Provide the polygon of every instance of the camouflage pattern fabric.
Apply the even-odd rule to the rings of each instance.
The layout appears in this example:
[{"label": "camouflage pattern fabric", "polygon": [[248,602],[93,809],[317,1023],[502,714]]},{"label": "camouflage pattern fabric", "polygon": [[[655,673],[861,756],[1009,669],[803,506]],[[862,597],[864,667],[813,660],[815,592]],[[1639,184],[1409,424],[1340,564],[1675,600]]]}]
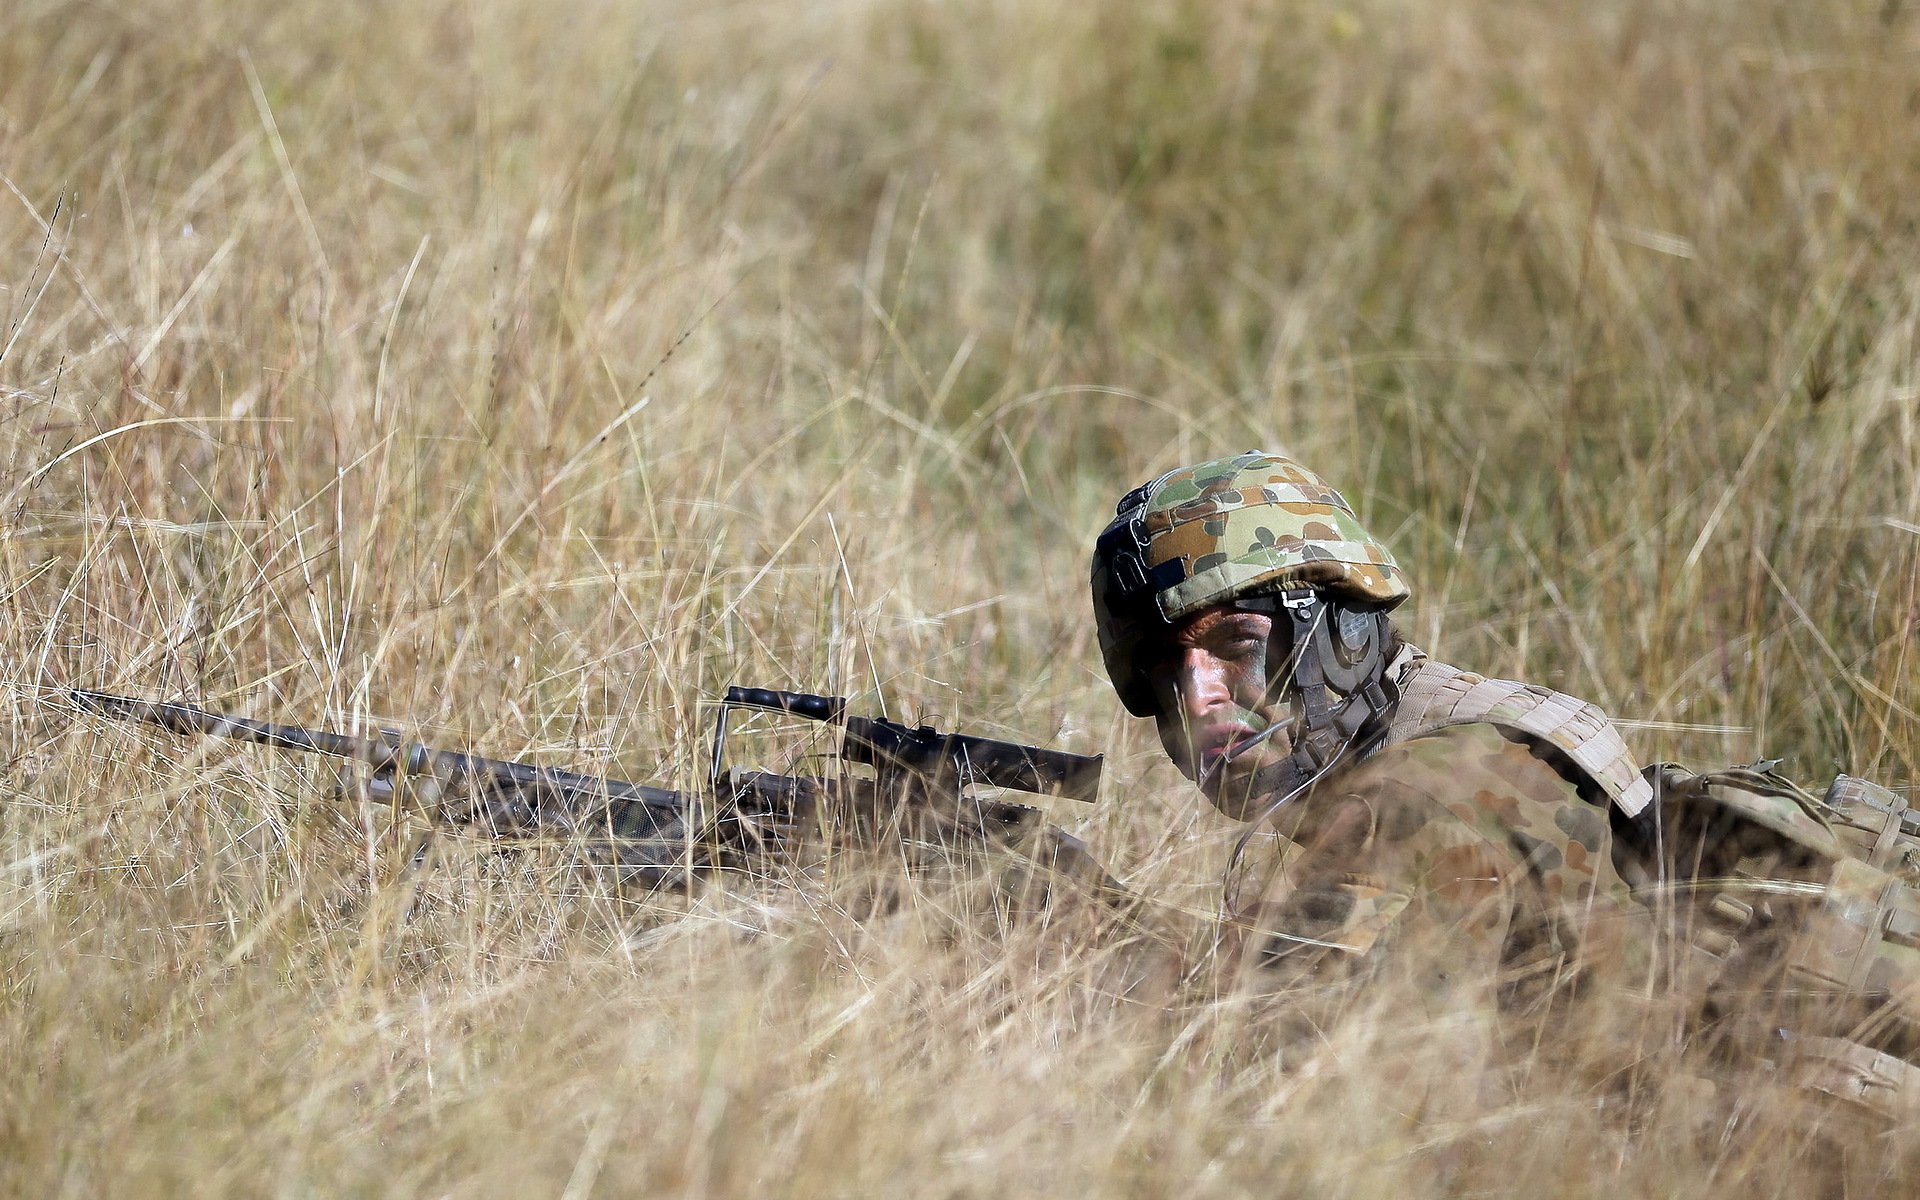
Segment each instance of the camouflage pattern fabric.
[{"label": "camouflage pattern fabric", "polygon": [[1862,1122],[1911,1121],[1920,1114],[1920,912],[1920,818],[1903,796],[1865,780],[1842,775],[1819,798],[1772,771],[1772,763],[1696,774],[1670,763],[1649,770],[1658,798],[1665,850],[1639,888],[1679,950],[1674,987],[1692,998],[1703,1043],[1725,1054],[1775,1063],[1781,1080],[1819,1096],[1841,1114]]},{"label": "camouflage pattern fabric", "polygon": [[1533,1007],[1576,983],[1597,958],[1618,962],[1642,910],[1612,863],[1612,836],[1605,804],[1583,800],[1579,789],[1529,748],[1488,724],[1463,724],[1397,743],[1334,775],[1267,818],[1260,830],[1265,842],[1229,887],[1238,970],[1247,984],[1264,991],[1308,984],[1364,982],[1404,955],[1422,962],[1435,983],[1474,980],[1495,985],[1504,1007]]},{"label": "camouflage pattern fabric", "polygon": [[1124,706],[1136,716],[1154,715],[1157,704],[1136,659],[1143,643],[1164,634],[1171,624],[1210,606],[1300,588],[1313,588],[1329,599],[1389,609],[1407,597],[1409,586],[1390,553],[1367,532],[1343,497],[1318,476],[1285,457],[1250,450],[1237,456],[1177,469],[1130,491],[1117,505],[1115,517],[1095,541],[1090,580],[1096,631],[1106,669]]},{"label": "camouflage pattern fabric", "polygon": [[1386,739],[1390,744],[1453,724],[1484,722],[1540,739],[1563,753],[1574,768],[1601,789],[1628,815],[1638,815],[1652,800],[1653,789],[1606,714],[1590,703],[1537,685],[1494,679],[1429,660],[1418,648],[1407,645],[1388,669],[1397,680],[1400,695]]},{"label": "camouflage pattern fabric", "polygon": [[1186,578],[1161,594],[1161,612],[1169,621],[1215,603],[1282,586],[1311,585],[1388,604],[1404,599],[1410,590],[1392,555],[1368,533],[1344,498],[1317,475],[1286,458],[1255,451],[1178,470],[1157,483],[1142,518],[1148,568],[1181,559]]},{"label": "camouflage pattern fabric", "polygon": [[[1487,723],[1449,725],[1392,745],[1332,775],[1261,823],[1229,891],[1231,967],[1244,987],[1281,998],[1277,1020],[1323,1031],[1382,981],[1470,1013],[1491,999],[1503,1015],[1554,1018],[1525,1024],[1524,1048],[1537,1052],[1555,1031],[1578,1035],[1589,1061],[1623,1067],[1649,1054],[1634,1038],[1684,1027],[1689,1068],[1708,1089],[1722,1067],[1752,1087],[1754,1072],[1823,1102],[1808,1116],[1842,1139],[1920,1116],[1920,815],[1893,791],[1844,775],[1818,797],[1761,765],[1697,774],[1666,763],[1647,769],[1663,834],[1658,842],[1618,846],[1604,795],[1564,778],[1544,744]],[[1659,1005],[1675,1022],[1648,1021],[1648,1005]],[[1571,1018],[1566,1003],[1588,1005]]]}]

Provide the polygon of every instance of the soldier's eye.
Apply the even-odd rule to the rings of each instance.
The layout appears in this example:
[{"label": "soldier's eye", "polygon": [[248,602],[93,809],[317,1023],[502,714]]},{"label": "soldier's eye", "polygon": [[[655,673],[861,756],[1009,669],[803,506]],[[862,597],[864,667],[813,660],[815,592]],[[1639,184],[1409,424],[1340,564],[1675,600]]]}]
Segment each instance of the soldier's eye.
[{"label": "soldier's eye", "polygon": [[1212,650],[1215,655],[1223,659],[1237,661],[1264,657],[1267,643],[1266,636],[1250,631],[1235,633],[1215,640]]}]

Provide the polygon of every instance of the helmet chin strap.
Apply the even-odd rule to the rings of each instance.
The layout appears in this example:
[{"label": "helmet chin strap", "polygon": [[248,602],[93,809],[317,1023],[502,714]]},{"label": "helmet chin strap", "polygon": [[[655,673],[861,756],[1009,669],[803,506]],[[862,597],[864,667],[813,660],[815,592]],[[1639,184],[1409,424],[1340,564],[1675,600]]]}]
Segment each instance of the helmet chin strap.
[{"label": "helmet chin strap", "polygon": [[1341,610],[1310,589],[1299,589],[1274,596],[1273,614],[1288,619],[1293,647],[1293,750],[1287,759],[1255,771],[1247,782],[1246,797],[1276,796],[1258,816],[1264,817],[1307,787],[1350,752],[1365,754],[1387,730],[1387,719],[1399,700],[1397,685],[1386,679],[1384,667],[1388,640],[1386,615],[1379,611]]}]

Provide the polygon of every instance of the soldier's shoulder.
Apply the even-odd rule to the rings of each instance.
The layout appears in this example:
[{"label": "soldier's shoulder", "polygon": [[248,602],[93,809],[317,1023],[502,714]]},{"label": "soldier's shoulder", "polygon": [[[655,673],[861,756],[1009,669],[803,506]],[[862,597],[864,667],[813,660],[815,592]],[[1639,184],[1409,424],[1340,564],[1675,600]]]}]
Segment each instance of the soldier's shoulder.
[{"label": "soldier's shoulder", "polygon": [[1490,678],[1429,659],[1415,647],[1406,646],[1395,661],[1400,698],[1386,738],[1390,744],[1425,736],[1448,726],[1489,723],[1524,742],[1592,800],[1602,795],[1630,816],[1639,813],[1651,800],[1651,791],[1636,760],[1608,715],[1591,702],[1535,684]]},{"label": "soldier's shoulder", "polygon": [[1410,788],[1443,800],[1464,791],[1490,786],[1509,788],[1552,799],[1578,799],[1579,791],[1530,738],[1488,720],[1446,725],[1385,746],[1356,763],[1339,780],[1344,787],[1378,784]]},{"label": "soldier's shoulder", "polygon": [[1537,743],[1491,723],[1478,722],[1447,726],[1383,748],[1327,783],[1342,793],[1434,818],[1443,813],[1502,846],[1535,842],[1578,843],[1588,852],[1598,851],[1609,839],[1606,808],[1589,798],[1553,764]]}]

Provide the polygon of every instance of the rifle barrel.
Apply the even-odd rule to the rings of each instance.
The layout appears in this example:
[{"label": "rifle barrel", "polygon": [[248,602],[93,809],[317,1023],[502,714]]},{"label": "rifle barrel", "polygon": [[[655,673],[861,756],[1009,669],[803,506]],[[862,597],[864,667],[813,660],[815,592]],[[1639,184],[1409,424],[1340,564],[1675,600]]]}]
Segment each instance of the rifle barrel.
[{"label": "rifle barrel", "polygon": [[398,766],[404,750],[424,747],[406,747],[397,742],[268,723],[212,711],[181,702],[152,701],[84,689],[70,689],[71,698],[82,708],[114,719],[147,722],[180,734],[202,734],[365,761],[378,767]]},{"label": "rifle barrel", "polygon": [[182,734],[202,734],[362,761],[377,769],[442,779],[476,779],[521,788],[544,788],[581,795],[636,802],[677,813],[685,807],[686,797],[679,792],[506,760],[497,760],[405,742],[383,731],[379,737],[362,737],[243,718],[180,702],[152,701],[84,689],[70,689],[70,696],[79,707],[110,718],[146,722]]}]

